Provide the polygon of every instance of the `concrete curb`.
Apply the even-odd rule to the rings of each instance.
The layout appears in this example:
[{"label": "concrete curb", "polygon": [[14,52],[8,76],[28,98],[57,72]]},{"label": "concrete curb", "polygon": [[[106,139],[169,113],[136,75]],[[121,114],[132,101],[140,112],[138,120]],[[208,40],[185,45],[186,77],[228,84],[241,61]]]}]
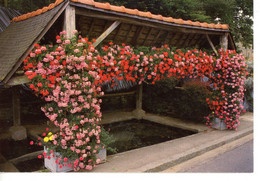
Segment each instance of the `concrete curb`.
[{"label": "concrete curb", "polygon": [[151,169],[146,170],[145,172],[160,172],[165,170],[176,165],[191,159],[197,156],[203,155],[202,154],[217,148],[222,146],[231,142],[239,139],[252,133],[253,133],[253,129],[250,128],[245,130],[244,129],[243,133],[235,135],[229,136],[231,137],[226,137],[220,140],[216,141],[216,143],[203,146],[201,149],[196,149],[185,152],[183,155],[176,159],[162,164]]}]

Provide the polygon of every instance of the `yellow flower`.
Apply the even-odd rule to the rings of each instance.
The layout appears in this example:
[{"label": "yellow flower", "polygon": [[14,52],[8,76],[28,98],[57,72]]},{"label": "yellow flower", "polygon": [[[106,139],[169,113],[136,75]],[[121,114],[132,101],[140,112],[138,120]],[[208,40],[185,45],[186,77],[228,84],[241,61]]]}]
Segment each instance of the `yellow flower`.
[{"label": "yellow flower", "polygon": [[49,140],[49,138],[48,137],[44,137],[44,142],[48,142]]},{"label": "yellow flower", "polygon": [[50,132],[49,131],[48,136],[52,135],[52,132]]},{"label": "yellow flower", "polygon": [[52,141],[53,139],[53,135],[49,137],[49,140]]}]

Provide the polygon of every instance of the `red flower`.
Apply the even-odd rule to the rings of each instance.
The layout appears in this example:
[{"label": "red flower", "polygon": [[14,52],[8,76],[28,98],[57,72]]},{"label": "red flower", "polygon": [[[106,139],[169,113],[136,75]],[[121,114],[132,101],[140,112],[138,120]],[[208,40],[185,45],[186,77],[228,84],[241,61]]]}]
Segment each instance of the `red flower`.
[{"label": "red flower", "polygon": [[30,141],[30,145],[33,145],[35,143],[32,141]]}]

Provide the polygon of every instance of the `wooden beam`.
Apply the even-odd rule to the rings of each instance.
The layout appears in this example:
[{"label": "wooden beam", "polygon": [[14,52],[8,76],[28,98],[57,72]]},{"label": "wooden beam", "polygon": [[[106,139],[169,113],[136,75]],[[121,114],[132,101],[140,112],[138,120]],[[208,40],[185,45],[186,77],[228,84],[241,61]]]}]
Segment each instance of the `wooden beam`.
[{"label": "wooden beam", "polygon": [[17,87],[13,87],[12,90],[12,98],[13,114],[13,126],[19,126],[21,125],[20,112],[20,95],[19,88]]},{"label": "wooden beam", "polygon": [[152,32],[153,28],[151,27],[148,32],[146,36],[142,45],[144,46],[147,42],[147,41],[150,36]]},{"label": "wooden beam", "polygon": [[118,28],[114,36],[113,41],[115,42],[116,39],[118,35],[119,34],[122,27],[122,23],[121,23]]},{"label": "wooden beam", "polygon": [[195,46],[196,44],[197,39],[199,38],[199,34],[195,34],[195,35],[190,43],[191,46]]},{"label": "wooden beam", "polygon": [[177,39],[179,37],[179,33],[177,31],[174,36],[175,37],[172,37],[171,41],[170,39],[170,44],[174,46],[175,46],[176,42],[176,37]]},{"label": "wooden beam", "polygon": [[222,49],[227,50],[228,46],[228,33],[224,33],[224,34],[220,36],[220,44],[221,48],[224,48]]},{"label": "wooden beam", "polygon": [[9,86],[13,86],[23,84],[28,83],[31,81],[26,77],[28,76],[24,75],[22,76],[14,76],[8,81],[6,85]]},{"label": "wooden beam", "polygon": [[94,22],[94,18],[92,18],[90,26],[88,33],[89,38],[91,35],[92,30],[93,30],[95,20]]},{"label": "wooden beam", "polygon": [[162,34],[162,30],[158,30],[158,34],[157,35],[154,39],[153,44],[155,44],[161,35]]},{"label": "wooden beam", "polygon": [[214,45],[211,40],[209,36],[208,35],[207,33],[206,35],[207,39],[211,47],[215,53],[217,55],[218,55],[217,51],[214,46]]},{"label": "wooden beam", "polygon": [[109,34],[122,22],[118,21],[115,21],[108,29],[97,38],[93,45],[94,45],[94,47],[98,46]]},{"label": "wooden beam", "polygon": [[124,38],[127,43],[128,34],[129,35],[132,30],[132,29],[134,25],[132,24],[131,24],[129,29],[127,33],[126,34],[125,38]]},{"label": "wooden beam", "polygon": [[142,99],[143,85],[142,84],[137,86],[136,99],[136,109],[138,110],[142,109]]},{"label": "wooden beam", "polygon": [[191,43],[196,34],[189,34],[184,43],[184,47],[189,47],[190,41]]},{"label": "wooden beam", "polygon": [[142,27],[138,27],[134,36],[132,40],[132,45],[136,45],[136,43],[137,43],[141,33],[142,33],[142,32],[144,28],[144,26],[140,26]]},{"label": "wooden beam", "polygon": [[68,38],[71,38],[73,35],[73,31],[76,30],[76,20],[75,11],[75,7],[74,7],[70,5],[68,5],[65,10],[64,20],[63,29],[67,32]]}]

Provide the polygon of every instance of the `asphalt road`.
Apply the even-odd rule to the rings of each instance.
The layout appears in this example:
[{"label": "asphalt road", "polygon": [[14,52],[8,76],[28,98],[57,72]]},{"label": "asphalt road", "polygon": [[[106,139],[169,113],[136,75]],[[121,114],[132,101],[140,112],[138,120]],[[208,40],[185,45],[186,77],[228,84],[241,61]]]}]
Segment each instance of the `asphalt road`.
[{"label": "asphalt road", "polygon": [[253,140],[250,141],[238,147],[228,151],[223,154],[217,156],[213,158],[208,160],[201,165],[194,166],[185,170],[185,172],[193,172],[199,173],[197,172],[216,173],[249,173],[253,172]]}]

